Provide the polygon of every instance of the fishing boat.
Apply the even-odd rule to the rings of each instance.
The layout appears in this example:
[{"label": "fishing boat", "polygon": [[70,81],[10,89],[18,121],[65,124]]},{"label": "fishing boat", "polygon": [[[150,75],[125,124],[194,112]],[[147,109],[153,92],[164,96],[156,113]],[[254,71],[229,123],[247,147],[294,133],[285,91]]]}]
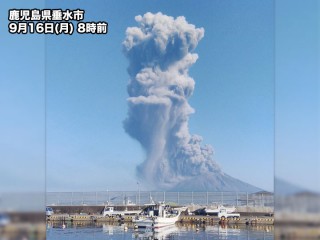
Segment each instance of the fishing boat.
[{"label": "fishing boat", "polygon": [[166,227],[172,225],[173,225],[179,220],[180,214],[181,212],[172,208],[168,206],[163,203],[158,203],[160,204],[152,204],[148,205],[144,211],[143,215],[136,216],[136,217],[137,218],[133,219],[133,223],[136,227],[141,228],[149,228],[156,229]]},{"label": "fishing boat", "polygon": [[142,230],[136,231],[132,234],[132,238],[141,239],[169,239],[171,234],[179,231],[178,227],[177,227],[174,225],[169,225],[169,226],[161,228],[155,229],[150,229],[146,228]]}]

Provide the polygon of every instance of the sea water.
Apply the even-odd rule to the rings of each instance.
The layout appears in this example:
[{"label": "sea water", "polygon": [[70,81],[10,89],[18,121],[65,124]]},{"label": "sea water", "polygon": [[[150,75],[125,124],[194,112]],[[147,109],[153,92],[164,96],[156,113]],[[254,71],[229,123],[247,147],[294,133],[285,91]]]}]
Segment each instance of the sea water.
[{"label": "sea water", "polygon": [[118,240],[131,239],[157,239],[161,240],[170,239],[226,239],[230,240],[237,239],[250,239],[254,240],[263,239],[269,240],[274,239],[273,226],[256,226],[234,225],[194,225],[187,224],[181,225],[181,224],[168,227],[154,231],[150,229],[135,229],[133,225],[127,224],[110,224],[92,223],[88,224],[80,223],[70,223],[63,225],[63,223],[56,223],[52,224],[47,224],[46,240],[88,240],[93,239],[97,240],[108,239]]}]

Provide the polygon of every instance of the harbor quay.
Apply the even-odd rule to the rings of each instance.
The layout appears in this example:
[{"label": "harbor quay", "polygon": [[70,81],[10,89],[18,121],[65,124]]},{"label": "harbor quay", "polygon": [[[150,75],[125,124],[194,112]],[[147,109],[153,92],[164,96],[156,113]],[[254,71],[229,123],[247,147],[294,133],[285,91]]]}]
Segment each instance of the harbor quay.
[{"label": "harbor quay", "polygon": [[[94,222],[116,222],[131,223],[138,217],[140,212],[150,204],[160,203],[169,206],[173,209],[182,209],[177,222],[181,223],[200,224],[245,224],[249,225],[256,224],[273,225],[274,221],[273,216],[274,207],[273,194],[265,191],[256,193],[238,192],[164,192],[142,191],[107,191],[103,192],[81,192],[47,193],[46,204],[54,212],[46,217],[48,222],[62,221],[81,222],[89,221]],[[233,209],[234,215],[230,211],[227,217],[218,216],[217,209],[224,208]],[[105,209],[112,207],[113,214],[105,214]],[[211,211],[216,211],[213,215]]]},{"label": "harbor quay", "polygon": [[[51,216],[47,216],[46,220],[54,222],[58,221],[65,222],[69,221],[74,222],[86,222],[90,221],[92,222],[131,223],[135,216],[124,215],[124,216],[117,215],[111,216],[103,216],[104,206],[51,206],[54,212]],[[188,215],[186,211],[181,214],[178,223],[203,224],[209,225],[214,224],[236,224],[257,225],[261,224],[266,225],[273,225],[274,223],[273,213],[267,212],[259,212],[255,211],[245,212],[236,211],[240,214],[240,218],[234,218],[222,220],[218,216],[201,215],[189,214]],[[146,206],[116,206],[115,209],[117,211],[130,211],[134,210],[141,209]],[[195,206],[184,206],[190,209]]]}]

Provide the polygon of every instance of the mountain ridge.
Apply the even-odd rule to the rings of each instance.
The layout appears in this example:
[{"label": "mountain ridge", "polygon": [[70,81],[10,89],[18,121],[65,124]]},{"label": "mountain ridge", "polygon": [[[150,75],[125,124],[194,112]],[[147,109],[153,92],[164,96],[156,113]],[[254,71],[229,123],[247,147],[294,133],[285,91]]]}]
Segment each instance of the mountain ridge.
[{"label": "mountain ridge", "polygon": [[221,172],[216,173],[207,173],[200,175],[191,177],[187,179],[182,181],[170,189],[168,191],[217,191],[222,192],[220,191],[231,192],[247,192],[252,193],[264,190],[235,178],[225,173]]}]

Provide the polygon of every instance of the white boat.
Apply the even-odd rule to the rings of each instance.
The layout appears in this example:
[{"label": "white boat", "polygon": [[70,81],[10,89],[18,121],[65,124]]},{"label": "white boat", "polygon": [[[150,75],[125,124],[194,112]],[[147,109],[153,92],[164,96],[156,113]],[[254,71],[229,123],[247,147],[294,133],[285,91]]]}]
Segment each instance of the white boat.
[{"label": "white boat", "polygon": [[133,223],[136,227],[141,228],[149,228],[156,229],[166,227],[172,225],[173,225],[179,220],[180,214],[181,212],[173,209],[168,206],[166,206],[162,203],[163,204],[152,204],[150,205],[145,209],[146,215],[138,216],[134,219],[133,218]]},{"label": "white boat", "polygon": [[141,239],[169,239],[171,233],[178,232],[179,230],[175,225],[171,225],[169,226],[158,229],[150,229],[146,228],[145,230],[137,231],[134,234],[133,232],[132,238]]},{"label": "white boat", "polygon": [[204,210],[207,215],[218,215],[218,213],[219,213],[221,209],[225,209],[227,213],[231,213],[235,212],[236,208],[234,206],[230,207],[226,207],[222,205],[219,205],[214,208],[213,207],[209,208],[205,208]]}]

